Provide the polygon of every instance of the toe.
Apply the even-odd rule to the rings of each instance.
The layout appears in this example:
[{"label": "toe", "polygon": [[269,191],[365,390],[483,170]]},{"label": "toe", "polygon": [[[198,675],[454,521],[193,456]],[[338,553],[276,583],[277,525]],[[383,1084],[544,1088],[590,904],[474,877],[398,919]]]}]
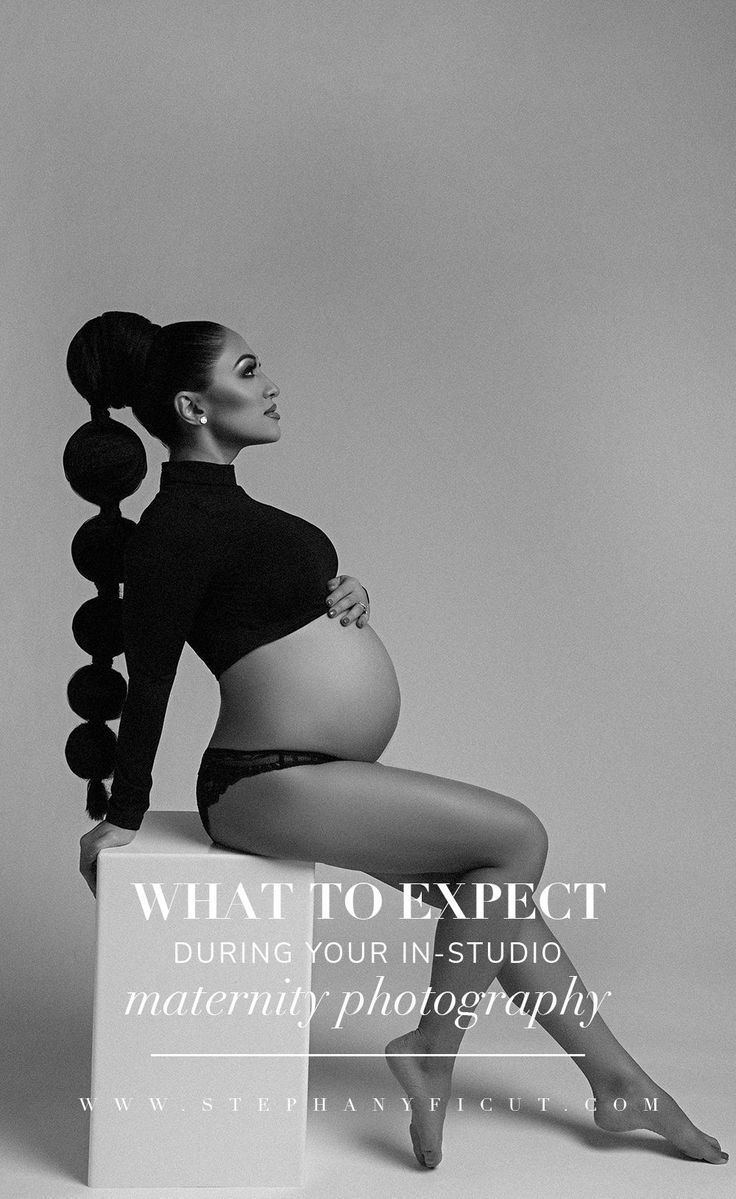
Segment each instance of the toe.
[{"label": "toe", "polygon": [[412,1121],[409,1128],[414,1153],[420,1165],[428,1169],[434,1169],[440,1162],[442,1155],[441,1150],[423,1149],[419,1136]]},{"label": "toe", "polygon": [[725,1164],[729,1159],[729,1154],[722,1150],[720,1143],[717,1139],[709,1134],[703,1133],[704,1137],[713,1152],[707,1155],[705,1159],[716,1164]]},{"label": "toe", "polygon": [[717,1142],[713,1143],[708,1137],[707,1144],[701,1144],[699,1151],[693,1148],[686,1151],[689,1156],[695,1157],[701,1160],[715,1164],[725,1163],[728,1159],[728,1155],[724,1154]]},{"label": "toe", "polygon": [[424,1156],[419,1138],[413,1123],[410,1123],[409,1130],[415,1156],[420,1165],[425,1166]]}]

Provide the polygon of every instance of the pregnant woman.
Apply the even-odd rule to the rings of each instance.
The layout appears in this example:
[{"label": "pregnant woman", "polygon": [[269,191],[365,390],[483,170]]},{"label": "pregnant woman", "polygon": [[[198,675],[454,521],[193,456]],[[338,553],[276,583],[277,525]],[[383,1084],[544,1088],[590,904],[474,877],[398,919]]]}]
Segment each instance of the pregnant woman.
[{"label": "pregnant woman", "polygon": [[[339,574],[337,552],[325,533],[300,517],[259,501],[237,484],[233,462],[242,448],[280,440],[279,388],[265,375],[257,356],[238,333],[210,322],[182,322],[160,327],[133,313],[106,313],[83,326],[70,345],[67,364],[72,383],[91,405],[93,417],[129,402],[142,425],[169,448],[170,459],[162,464],[160,490],[145,510],[126,547],[123,610],[128,689],[120,720],[114,775],[106,818],[81,837],[80,870],[94,893],[99,850],[131,842],[148,809],[152,767],[180,654],[187,641],[220,682],[220,712],[197,775],[197,801],[204,826],[214,843],[244,853],[325,863],[366,872],[396,888],[409,881],[429,882],[427,902],[440,909],[430,983],[433,994],[450,991],[472,1009],[497,975],[506,994],[551,992],[562,999],[578,970],[560,947],[558,961],[491,964],[485,953],[447,954],[449,942],[499,944],[557,944],[538,908],[533,919],[510,920],[491,903],[478,915],[473,884],[539,883],[546,857],[547,837],[539,819],[520,802],[482,787],[379,763],[397,725],[401,695],[390,657],[370,623],[369,593],[353,575]],[[587,996],[585,1010],[556,1007],[539,1021],[583,1071],[593,1091],[597,1124],[613,1132],[648,1127],[691,1158],[717,1164],[728,1160],[714,1137],[702,1133],[617,1041]],[[415,1027],[386,1045],[387,1063],[412,1102],[411,1139],[416,1159],[427,1168],[437,1167],[455,1057],[463,1035],[454,1016],[428,1008]],[[189,714],[199,731],[207,714],[195,709]],[[453,905],[437,887],[449,887]]]}]

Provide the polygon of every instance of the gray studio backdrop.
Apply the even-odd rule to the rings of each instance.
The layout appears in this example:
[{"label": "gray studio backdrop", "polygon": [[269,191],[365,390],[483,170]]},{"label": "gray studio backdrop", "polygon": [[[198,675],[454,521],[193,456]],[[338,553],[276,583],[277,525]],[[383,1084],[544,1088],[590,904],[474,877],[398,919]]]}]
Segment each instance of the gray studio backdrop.
[{"label": "gray studio backdrop", "polygon": [[[65,347],[83,321],[108,308],[136,310],[157,321],[207,317],[242,331],[281,388],[282,436],[278,445],[245,450],[236,461],[237,478],[255,497],[301,514],[326,530],[338,548],[341,572],[357,575],[371,591],[372,621],[395,662],[404,701],[399,727],[383,761],[485,785],[528,802],[551,831],[548,878],[607,882],[599,924],[564,929],[589,984],[614,990],[608,1017],[654,1073],[679,1039],[717,1091],[702,1118],[717,1134],[725,1081],[718,1072],[733,957],[725,902],[733,851],[734,711],[734,385],[733,62],[736,14],[732,3],[464,2],[68,3],[3,3],[5,116],[3,385],[4,489],[4,959],[18,1073],[38,1084],[15,1128],[18,1160],[29,1159],[40,1090],[51,1109],[84,1084],[95,905],[76,871],[85,790],[64,765],[63,744],[76,719],[66,705],[65,684],[85,658],[71,639],[71,615],[92,590],[70,563],[70,538],[94,510],[73,494],[61,472],[62,447],[89,411],[65,379]],[[154,806],[192,809],[194,773],[216,717],[217,684],[187,648],[172,697],[155,773]],[[150,473],[123,511],[135,519],[155,492],[164,451],[144,433]],[[79,1172],[79,1150],[69,1146],[61,1164]]]}]

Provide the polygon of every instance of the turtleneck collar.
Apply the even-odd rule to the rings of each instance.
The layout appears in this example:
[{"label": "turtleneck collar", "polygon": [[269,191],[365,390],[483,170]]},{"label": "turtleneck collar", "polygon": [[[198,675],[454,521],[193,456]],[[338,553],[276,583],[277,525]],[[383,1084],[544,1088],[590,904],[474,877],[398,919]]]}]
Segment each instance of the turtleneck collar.
[{"label": "turtleneck collar", "polygon": [[161,486],[165,487],[180,484],[192,484],[236,487],[237,483],[234,465],[217,463],[203,460],[169,460],[161,463]]}]

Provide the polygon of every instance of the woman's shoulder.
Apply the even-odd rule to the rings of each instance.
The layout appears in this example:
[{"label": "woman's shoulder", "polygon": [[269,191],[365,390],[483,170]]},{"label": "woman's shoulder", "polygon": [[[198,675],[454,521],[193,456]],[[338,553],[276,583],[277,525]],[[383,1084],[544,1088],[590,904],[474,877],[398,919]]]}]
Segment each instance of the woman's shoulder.
[{"label": "woman's shoulder", "polygon": [[214,519],[231,505],[231,489],[217,488],[182,488],[163,488],[158,491],[142,514],[140,520],[174,523],[199,518],[205,523]]},{"label": "woman's shoulder", "polygon": [[209,544],[221,525],[217,517],[221,515],[217,497],[181,489],[161,490],[154,496],[142,513],[131,535],[129,545],[132,550],[145,544],[169,542],[195,547],[201,543]]}]

